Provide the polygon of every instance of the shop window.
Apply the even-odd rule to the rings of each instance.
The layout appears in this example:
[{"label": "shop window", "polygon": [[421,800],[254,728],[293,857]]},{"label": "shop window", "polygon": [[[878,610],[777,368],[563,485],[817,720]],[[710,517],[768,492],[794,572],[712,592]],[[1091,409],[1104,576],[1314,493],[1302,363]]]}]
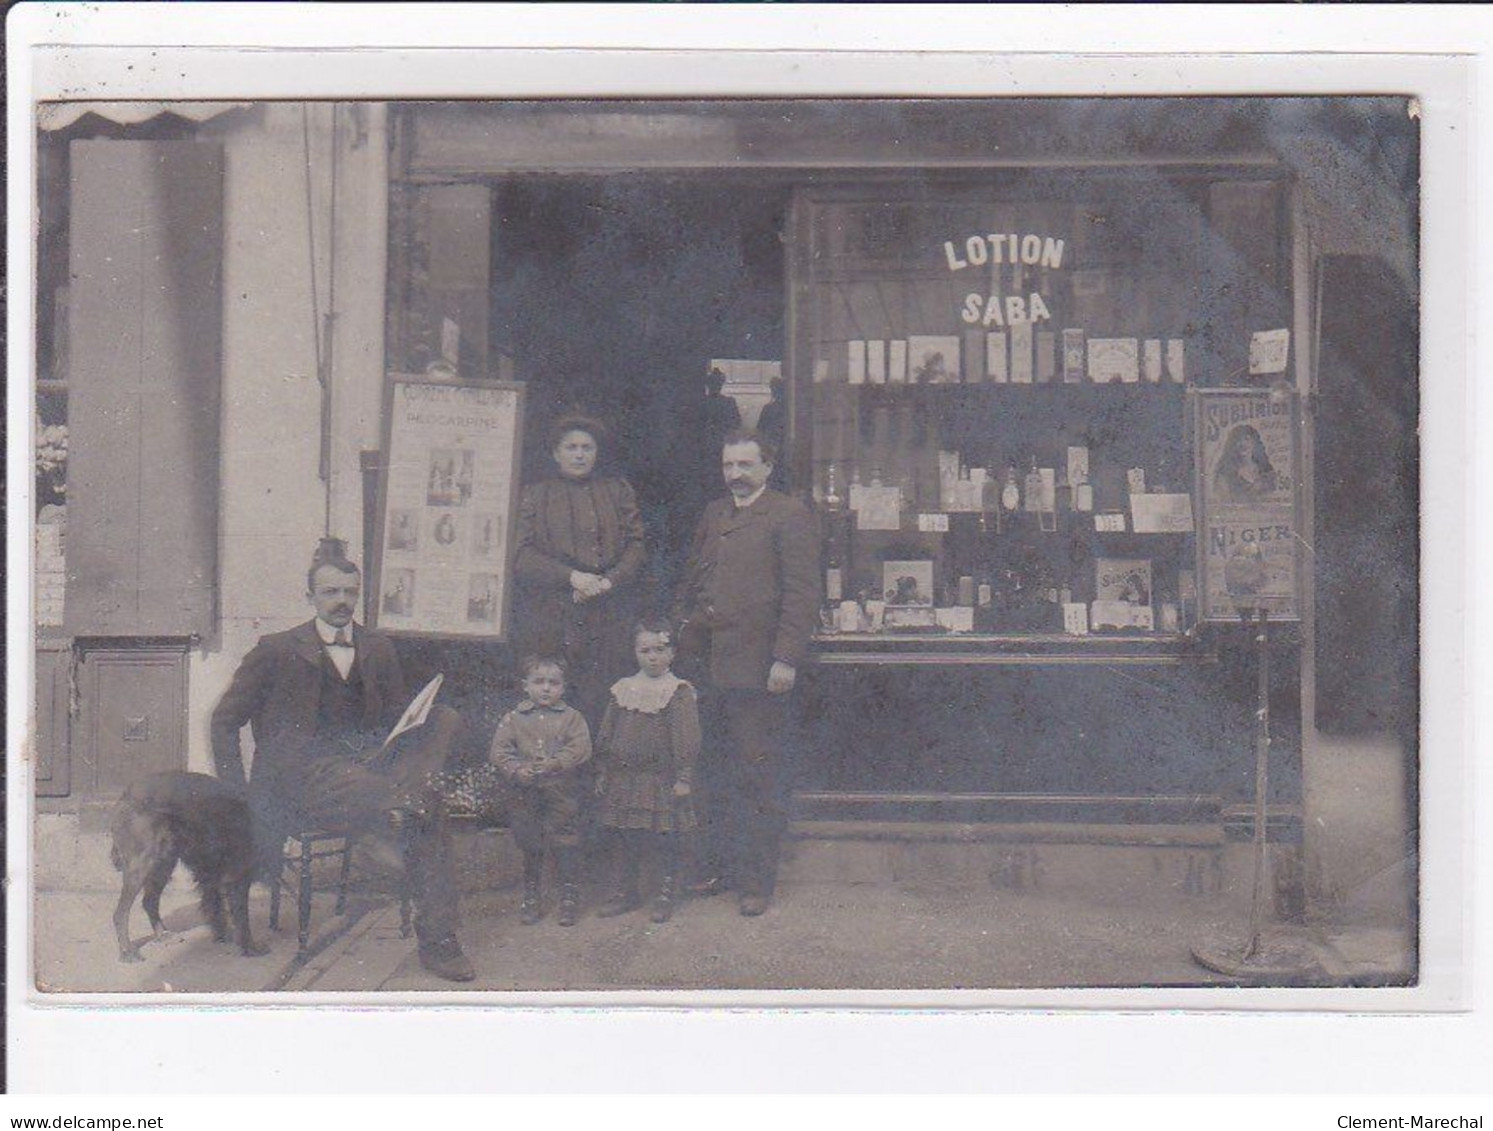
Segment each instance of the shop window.
[{"label": "shop window", "polygon": [[1183,642],[1196,619],[1192,447],[1186,389],[1248,384],[1250,331],[1291,324],[1284,180],[1227,181],[1143,171],[1107,174],[1004,171],[990,188],[812,191],[801,196],[809,242],[798,275],[801,327],[795,345],[801,407],[799,464],[826,519],[826,637],[915,634],[1113,636]]}]

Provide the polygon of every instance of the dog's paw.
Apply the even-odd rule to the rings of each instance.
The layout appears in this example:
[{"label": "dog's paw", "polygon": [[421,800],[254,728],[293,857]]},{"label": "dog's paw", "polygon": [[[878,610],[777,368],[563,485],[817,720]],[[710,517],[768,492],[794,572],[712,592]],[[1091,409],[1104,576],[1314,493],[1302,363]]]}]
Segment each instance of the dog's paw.
[{"label": "dog's paw", "polygon": [[258,957],[267,955],[271,953],[271,947],[263,943],[252,940],[241,947],[243,955],[250,957]]},{"label": "dog's paw", "polygon": [[120,952],[120,961],[128,963],[137,963],[145,961],[138,948]]}]

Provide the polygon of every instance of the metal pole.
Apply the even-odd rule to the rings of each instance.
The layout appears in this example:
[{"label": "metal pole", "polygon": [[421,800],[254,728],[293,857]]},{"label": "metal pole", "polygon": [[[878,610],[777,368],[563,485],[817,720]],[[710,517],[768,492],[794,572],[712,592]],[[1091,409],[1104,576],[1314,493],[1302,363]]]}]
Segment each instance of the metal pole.
[{"label": "metal pole", "polygon": [[1267,814],[1268,764],[1270,745],[1269,712],[1269,657],[1266,608],[1257,609],[1257,626],[1256,633],[1258,682],[1256,764],[1254,818],[1254,885],[1251,909],[1250,940],[1244,955],[1245,960],[1255,957],[1260,947],[1268,874]]}]

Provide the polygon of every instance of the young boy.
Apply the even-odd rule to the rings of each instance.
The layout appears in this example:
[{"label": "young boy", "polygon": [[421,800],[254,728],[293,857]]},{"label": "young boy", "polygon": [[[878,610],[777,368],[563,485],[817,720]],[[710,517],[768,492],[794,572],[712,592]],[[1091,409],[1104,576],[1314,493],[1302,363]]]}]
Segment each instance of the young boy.
[{"label": "young boy", "polygon": [[529,656],[522,663],[524,701],[503,717],[495,732],[488,759],[510,786],[510,817],[515,838],[524,856],[524,891],[519,920],[528,926],[542,919],[541,882],[546,839],[552,847],[561,893],[557,921],[563,927],[576,923],[579,902],[578,881],[579,812],[581,788],[579,769],[592,755],[590,732],[582,715],[563,701],[566,676],[564,661],[553,657]]}]

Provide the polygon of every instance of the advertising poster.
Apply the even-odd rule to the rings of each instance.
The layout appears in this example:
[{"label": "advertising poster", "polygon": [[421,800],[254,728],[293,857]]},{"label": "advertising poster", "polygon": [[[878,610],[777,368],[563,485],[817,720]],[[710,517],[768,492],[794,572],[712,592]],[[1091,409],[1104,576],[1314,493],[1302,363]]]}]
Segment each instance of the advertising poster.
[{"label": "advertising poster", "polygon": [[523,391],[517,385],[470,385],[427,379],[393,382],[379,528],[377,586],[371,607],[373,622],[386,632],[499,639],[507,636]]},{"label": "advertising poster", "polygon": [[1297,498],[1299,452],[1296,424],[1296,398],[1275,396],[1267,390],[1201,390],[1196,393],[1196,459],[1201,515],[1198,553],[1202,620],[1237,621],[1241,610],[1265,609],[1275,619],[1300,619],[1301,560]]}]

